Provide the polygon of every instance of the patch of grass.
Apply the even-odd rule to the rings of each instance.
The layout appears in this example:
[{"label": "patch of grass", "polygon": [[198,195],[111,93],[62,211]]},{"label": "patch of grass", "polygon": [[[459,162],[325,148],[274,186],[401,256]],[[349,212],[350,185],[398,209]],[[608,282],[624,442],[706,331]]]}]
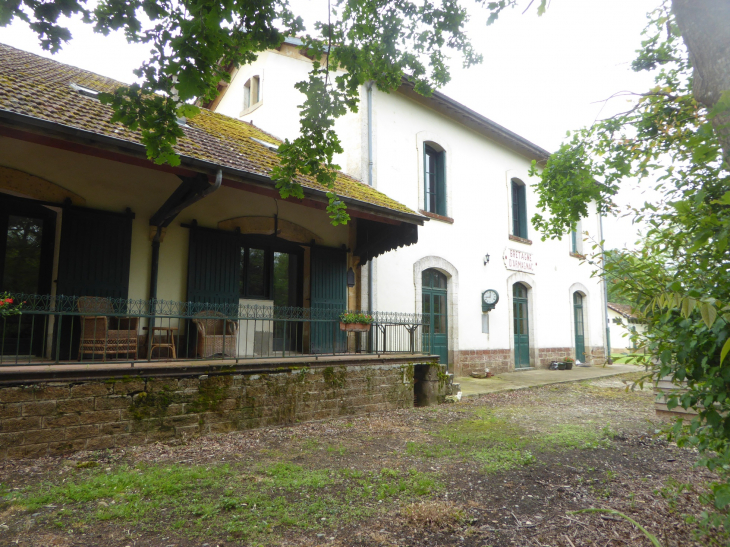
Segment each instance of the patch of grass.
[{"label": "patch of grass", "polygon": [[542,437],[540,443],[543,449],[549,450],[568,449],[583,449],[606,448],[610,446],[613,433],[606,427],[598,431],[590,427],[576,424],[556,424],[553,431]]},{"label": "patch of grass", "polygon": [[482,470],[486,473],[494,473],[532,464],[536,461],[535,456],[528,450],[521,450],[513,448],[497,447],[493,448],[477,451],[472,455],[474,459],[483,464]]},{"label": "patch of grass", "polygon": [[[497,410],[475,409],[468,418],[453,423],[443,428],[434,435],[436,442],[428,443],[406,442],[406,453],[412,456],[431,459],[448,458],[458,458],[471,459],[483,464],[482,470],[486,473],[505,471],[534,463],[536,459],[533,452],[572,449],[585,449],[604,448],[610,446],[614,434],[608,426],[598,431],[594,424],[572,424],[538,423],[538,429],[534,428],[535,423],[532,419],[513,412],[511,408],[503,407]],[[533,425],[531,431],[524,428],[520,422]]]},{"label": "patch of grass", "polygon": [[328,445],[327,448],[327,452],[329,453],[336,454],[340,456],[344,456],[347,452],[348,451],[346,447],[341,443],[337,445]]},{"label": "patch of grass", "polygon": [[271,463],[252,468],[232,465],[194,466],[170,465],[163,466],[121,467],[108,473],[94,469],[84,470],[62,484],[46,484],[13,494],[11,501],[31,512],[49,504],[64,506],[59,510],[48,513],[42,518],[61,527],[74,527],[95,521],[119,521],[153,531],[171,528],[191,537],[228,535],[232,538],[253,539],[264,533],[274,535],[292,527],[308,530],[319,530],[373,516],[376,512],[387,510],[388,502],[405,502],[431,495],[443,487],[432,475],[414,470],[404,471],[385,468],[378,472],[365,472],[348,469],[310,469],[288,462]]},{"label": "patch of grass", "polygon": [[530,437],[519,427],[512,422],[486,411],[481,410],[471,414],[477,417],[459,421],[444,428],[436,434],[437,443],[418,443],[410,442],[406,444],[406,451],[409,455],[427,458],[451,458],[458,457],[475,460],[483,464],[483,472],[490,473],[507,470],[532,463],[536,460],[531,452],[525,449]]}]

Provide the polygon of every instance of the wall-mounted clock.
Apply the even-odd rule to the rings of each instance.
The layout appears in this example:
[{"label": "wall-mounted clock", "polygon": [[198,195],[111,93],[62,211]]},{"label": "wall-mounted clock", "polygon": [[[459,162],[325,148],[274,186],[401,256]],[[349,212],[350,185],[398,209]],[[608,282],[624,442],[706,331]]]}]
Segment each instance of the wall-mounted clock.
[{"label": "wall-mounted clock", "polygon": [[497,291],[493,289],[488,289],[482,293],[482,311],[486,312],[490,311],[494,309],[499,299],[499,295]]}]

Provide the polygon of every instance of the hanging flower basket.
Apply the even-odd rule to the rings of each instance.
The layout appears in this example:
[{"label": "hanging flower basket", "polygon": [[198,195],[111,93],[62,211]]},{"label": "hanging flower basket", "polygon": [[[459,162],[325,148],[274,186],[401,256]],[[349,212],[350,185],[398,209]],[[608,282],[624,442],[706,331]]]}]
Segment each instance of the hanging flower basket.
[{"label": "hanging flower basket", "polygon": [[345,312],[340,315],[340,330],[348,332],[367,332],[370,330],[373,320],[372,316],[360,313],[351,313]]},{"label": "hanging flower basket", "polygon": [[348,332],[368,332],[371,327],[371,323],[348,323],[340,322],[340,330]]}]

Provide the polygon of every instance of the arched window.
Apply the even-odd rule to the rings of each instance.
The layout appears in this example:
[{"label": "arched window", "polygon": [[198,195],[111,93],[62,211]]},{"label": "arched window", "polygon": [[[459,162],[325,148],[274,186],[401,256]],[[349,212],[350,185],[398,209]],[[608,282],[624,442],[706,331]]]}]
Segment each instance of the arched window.
[{"label": "arched window", "polygon": [[518,179],[511,179],[512,214],[513,228],[512,232],[514,236],[527,239],[527,223],[526,200],[526,187],[524,183]]},{"label": "arched window", "polygon": [[444,149],[433,143],[424,143],[424,194],[425,198],[424,211],[444,216],[447,214],[446,203],[446,183],[445,154]]},{"label": "arched window", "polygon": [[259,103],[261,99],[260,94],[260,76],[252,76],[244,85],[244,103],[243,105],[244,111]]}]

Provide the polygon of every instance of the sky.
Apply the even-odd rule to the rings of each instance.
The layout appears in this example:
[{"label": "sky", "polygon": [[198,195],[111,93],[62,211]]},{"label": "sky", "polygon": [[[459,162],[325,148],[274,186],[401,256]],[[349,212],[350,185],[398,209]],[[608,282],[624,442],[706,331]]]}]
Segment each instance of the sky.
[{"label": "sky", "polygon": [[[631,72],[630,65],[640,44],[647,13],[659,5],[660,0],[552,0],[545,15],[538,17],[534,8],[524,15],[518,10],[505,11],[494,25],[486,26],[487,11],[468,0],[466,4],[471,16],[467,29],[475,49],[485,57],[482,64],[464,70],[458,57],[452,58],[452,79],[442,92],[549,151],[557,150],[568,131],[588,126],[598,119],[630,108],[625,99],[606,100],[614,93],[626,90],[643,91],[651,87],[651,76]],[[93,33],[90,27],[74,20],[69,24],[74,39],[55,55],[42,51],[36,37],[23,23],[16,20],[12,25],[0,29],[0,42],[129,83],[137,80],[132,71],[148,56],[149,46],[128,43],[120,32],[107,36]],[[631,247],[636,239],[636,229],[628,220],[608,217],[603,225],[608,248]],[[327,2],[323,0],[291,0],[294,12],[302,15],[307,25],[327,15]],[[619,204],[644,199],[637,190],[628,190],[618,197]]]}]

